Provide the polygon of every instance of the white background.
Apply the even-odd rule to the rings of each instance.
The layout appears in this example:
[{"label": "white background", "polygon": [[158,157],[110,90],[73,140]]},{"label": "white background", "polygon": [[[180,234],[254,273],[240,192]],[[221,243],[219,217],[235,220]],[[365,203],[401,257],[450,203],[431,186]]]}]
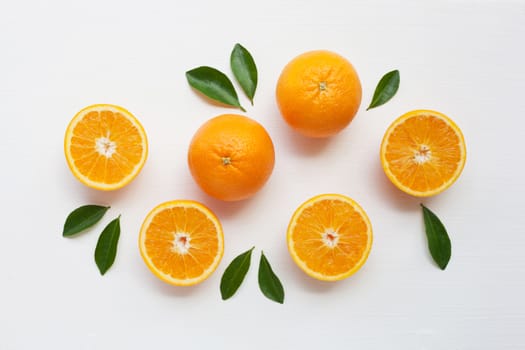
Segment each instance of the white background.
[{"label": "white background", "polygon": [[[521,1],[258,1],[24,1],[0,1],[1,204],[0,277],[0,349],[182,349],[197,348],[256,349],[525,349],[525,256],[523,150],[525,135],[525,3]],[[229,53],[237,41],[249,49],[257,62],[260,78],[253,108],[241,91],[239,95],[248,115],[262,123],[272,136],[276,151],[276,168],[266,187],[252,199],[238,203],[223,203],[205,196],[193,182],[186,163],[187,146],[195,130],[210,117],[235,110],[213,105],[190,89],[183,73],[199,65],[211,65],[230,74]],[[355,65],[363,84],[363,102],[356,118],[344,132],[327,141],[308,140],[293,133],[280,117],[273,94],[279,73],[291,58],[309,49],[330,49],[347,57]],[[376,238],[368,262],[355,276],[337,283],[322,283],[309,278],[292,263],[285,244],[285,229],[295,208],[311,196],[332,191],[351,196],[363,206],[371,218]],[[399,192],[383,175],[378,156],[380,141],[389,123],[406,111],[427,107],[447,113],[464,130],[469,158],[463,173],[454,186],[439,196],[422,201]],[[161,202],[178,198],[196,199],[206,204],[219,216],[225,231],[225,255],[217,271],[206,282],[191,288],[171,287],[156,279],[145,267],[137,248],[138,229],[149,210]],[[68,122],[79,109],[94,103],[111,103],[125,106],[141,120],[149,137],[150,154],[142,173],[127,188],[108,194],[84,187],[69,173],[63,153],[63,137]],[[448,228],[453,244],[452,258],[446,272],[435,267],[426,247],[420,201],[437,213]],[[122,232],[115,264],[105,276],[100,276],[92,257],[99,231],[120,213]],[[70,240],[61,236],[62,225],[70,210],[87,203],[110,204],[112,208],[94,229]],[[236,296],[225,302],[220,299],[219,280],[232,257],[256,245],[251,269]],[[257,266],[262,249],[286,287],[284,306],[265,299],[257,287]],[[365,112],[379,77],[393,68],[401,71],[401,88],[391,103]]]}]

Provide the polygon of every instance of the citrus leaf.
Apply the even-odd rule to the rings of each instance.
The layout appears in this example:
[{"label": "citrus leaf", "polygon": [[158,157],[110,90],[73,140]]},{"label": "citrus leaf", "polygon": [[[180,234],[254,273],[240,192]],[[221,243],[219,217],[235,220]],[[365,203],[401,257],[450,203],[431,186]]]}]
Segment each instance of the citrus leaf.
[{"label": "citrus leaf", "polygon": [[260,289],[265,296],[271,300],[283,304],[284,300],[284,290],[282,285],[278,277],[276,276],[271,267],[263,252],[261,252],[261,257],[259,267],[258,280]]},{"label": "citrus leaf", "polygon": [[252,104],[256,89],[258,80],[258,75],[256,66],[253,58],[249,51],[241,45],[237,43],[234,47],[230,57],[230,64],[234,75]]},{"label": "citrus leaf", "polygon": [[250,265],[251,261],[251,254],[254,248],[253,246],[251,249],[241,254],[234,259],[232,261],[228,266],[225,271],[221,279],[220,288],[222,299],[226,300],[233,296],[238,289],[242,283],[246,275]]},{"label": "citrus leaf", "polygon": [[422,204],[420,205],[422,206],[426,234],[428,242],[428,247],[432,257],[438,266],[443,270],[446,268],[451,256],[451,241],[444,226],[438,217],[431,211]]},{"label": "citrus leaf", "polygon": [[95,205],[84,205],[74,210],[70,213],[66,219],[64,226],[62,235],[65,237],[68,237],[78,233],[92,226],[98,222],[102,218],[106,212],[110,207]]},{"label": "citrus leaf", "polygon": [[223,73],[211,67],[205,66],[201,66],[186,72],[186,76],[189,84],[194,88],[202,93],[209,98],[227,105],[239,108],[245,112],[245,109],[241,106],[236,92],[230,79]]},{"label": "citrus leaf", "polygon": [[95,261],[99,270],[103,276],[112,265],[115,259],[117,250],[117,246],[120,234],[120,215],[108,224],[100,235],[96,246],[95,253]]},{"label": "citrus leaf", "polygon": [[377,107],[384,104],[390,100],[394,96],[398,90],[400,82],[400,75],[398,70],[394,70],[385,74],[381,79],[378,84],[376,88],[371,102],[367,110]]}]

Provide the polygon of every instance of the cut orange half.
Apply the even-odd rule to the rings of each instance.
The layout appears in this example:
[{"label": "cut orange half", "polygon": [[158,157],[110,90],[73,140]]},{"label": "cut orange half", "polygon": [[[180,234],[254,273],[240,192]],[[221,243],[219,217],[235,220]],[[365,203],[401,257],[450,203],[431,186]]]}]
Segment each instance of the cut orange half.
[{"label": "cut orange half", "polygon": [[76,178],[89,187],[101,190],[115,190],[123,187],[133,180],[141,170],[147,157],[148,145],[145,132],[141,124],[130,112],[119,106],[104,104],[99,104],[86,107],[76,114],[67,127],[64,144],[65,155],[69,167]]},{"label": "cut orange half", "polygon": [[158,205],[148,214],[141,228],[139,239],[139,247],[142,258],[153,274],[162,280],[172,285],[185,286],[193,285],[202,282],[214,272],[223,256],[224,242],[222,227],[217,217],[206,207],[198,202],[187,200],[174,200]]},{"label": "cut orange half", "polygon": [[387,176],[393,184],[403,191],[413,196],[424,197],[432,196],[442,192],[452,185],[460,175],[464,167],[466,159],[466,149],[463,134],[457,125],[449,118],[443,114],[432,110],[414,110],[403,115],[393,122],[386,131],[381,145],[380,156],[382,166]]},{"label": "cut orange half", "polygon": [[325,281],[334,281],[341,280],[350,276],[360,269],[367,259],[372,245],[373,237],[371,224],[364,210],[351,198],[338,194],[323,194],[312,198],[301,205],[295,212],[288,226],[287,235],[288,249],[294,261],[305,273],[314,278]]}]

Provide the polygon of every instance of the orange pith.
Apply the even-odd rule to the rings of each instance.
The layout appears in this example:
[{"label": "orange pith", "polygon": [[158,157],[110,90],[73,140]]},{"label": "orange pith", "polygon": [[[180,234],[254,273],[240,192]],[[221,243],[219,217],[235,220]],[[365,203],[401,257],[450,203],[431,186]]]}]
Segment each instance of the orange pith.
[{"label": "orange pith", "polygon": [[284,119],[292,128],[306,136],[313,137],[326,137],[336,134],[346,127],[354,117],[360,105],[362,92],[360,80],[352,64],[343,57],[333,52],[322,50],[305,52],[291,60],[284,68],[279,78],[276,89],[276,96],[279,109]]},{"label": "orange pith", "polygon": [[142,168],[147,157],[148,146],[145,132],[139,121],[129,112],[123,108],[118,106],[105,104],[99,104],[86,107],[76,114],[69,124],[65,136],[64,147],[67,163],[72,172],[79,181],[92,188],[103,190],[114,190],[124,186],[133,180]]},{"label": "orange pith", "polygon": [[382,142],[380,154],[383,168],[389,179],[400,189],[408,194],[420,197],[431,196],[442,192],[452,185],[462,172],[466,159],[466,151],[464,139],[461,130],[451,119],[439,112],[428,110],[415,110],[405,114],[392,123],[386,132]]},{"label": "orange pith", "polygon": [[176,200],[161,204],[150,212],[142,225],[139,237],[139,248],[143,259],[152,273],[162,280],[170,284],[182,286],[189,286],[203,281],[215,271],[222,257],[224,249],[224,241],[222,228],[218,219],[208,208],[198,202],[186,200]]},{"label": "orange pith", "polygon": [[348,277],[360,269],[365,262],[369,254],[373,240],[371,224],[364,210],[351,198],[338,194],[324,194],[312,198],[301,205],[294,214],[288,227],[287,234],[288,249],[294,261],[305,273],[317,279],[327,281],[337,281]]},{"label": "orange pith", "polygon": [[275,157],[273,142],[263,126],[254,120],[240,115],[226,114],[211,119],[202,125],[197,131],[191,141],[188,152],[188,163],[192,176],[203,191],[215,198],[227,201],[233,201],[245,199],[254,195],[268,180],[273,170]]}]

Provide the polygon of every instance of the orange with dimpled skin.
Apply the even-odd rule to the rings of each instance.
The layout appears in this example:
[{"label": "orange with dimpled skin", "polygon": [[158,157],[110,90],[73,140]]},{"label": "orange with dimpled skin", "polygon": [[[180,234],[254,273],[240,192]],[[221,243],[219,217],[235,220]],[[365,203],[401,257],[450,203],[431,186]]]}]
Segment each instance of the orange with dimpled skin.
[{"label": "orange with dimpled skin", "polygon": [[275,159],[273,142],[264,127],[254,120],[244,116],[232,114],[225,114],[213,118],[201,126],[195,134],[190,144],[188,152],[188,163],[192,176],[204,192],[211,196],[224,201],[235,201],[249,198],[262,188],[269,178],[273,170]]},{"label": "orange with dimpled skin", "polygon": [[286,122],[294,129],[305,136],[319,138],[332,136],[344,129],[352,120],[357,112],[361,102],[362,92],[361,84],[358,75],[351,63],[343,57],[330,51],[320,50],[303,53],[296,57],[285,66],[278,80],[276,91],[276,96],[279,109]]}]

